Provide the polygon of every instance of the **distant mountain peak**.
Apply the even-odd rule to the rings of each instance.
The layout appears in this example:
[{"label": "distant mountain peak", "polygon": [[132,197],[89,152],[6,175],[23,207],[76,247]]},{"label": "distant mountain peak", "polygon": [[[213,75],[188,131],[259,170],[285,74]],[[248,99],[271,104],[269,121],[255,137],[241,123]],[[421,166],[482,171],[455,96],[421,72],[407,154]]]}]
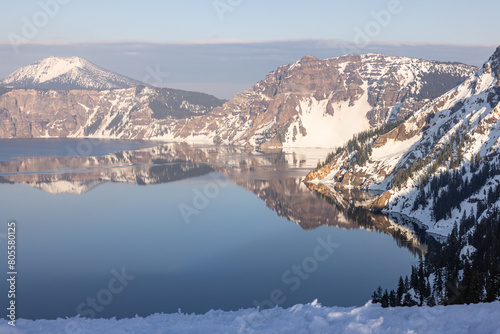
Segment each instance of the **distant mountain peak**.
[{"label": "distant mountain peak", "polygon": [[14,72],[2,80],[0,84],[9,87],[21,89],[43,89],[66,90],[74,89],[95,90],[101,90],[129,88],[144,84],[143,83],[101,68],[87,60],[80,57],[61,57],[51,56],[19,69]]},{"label": "distant mountain peak", "polygon": [[319,61],[320,59],[312,55],[307,55],[301,58],[300,62],[315,61]]},{"label": "distant mountain peak", "polygon": [[66,58],[51,56],[35,63],[31,65],[38,70],[34,75],[34,81],[41,83],[49,81],[55,77],[59,76],[66,73],[78,68],[84,68],[89,62],[82,58],[76,57],[70,57]]}]

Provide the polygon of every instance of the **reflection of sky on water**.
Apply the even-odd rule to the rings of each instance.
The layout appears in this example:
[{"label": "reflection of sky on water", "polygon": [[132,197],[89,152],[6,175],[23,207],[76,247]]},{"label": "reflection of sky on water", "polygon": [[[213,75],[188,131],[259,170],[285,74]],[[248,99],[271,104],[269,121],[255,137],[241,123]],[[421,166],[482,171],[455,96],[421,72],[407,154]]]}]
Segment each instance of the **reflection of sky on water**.
[{"label": "reflection of sky on water", "polygon": [[[306,231],[296,224],[278,215],[278,211],[309,213],[303,206],[309,203],[323,203],[334,221],[339,214],[336,209],[288,177],[287,166],[279,156],[272,155],[254,163],[244,153],[237,158],[245,157],[250,168],[226,169],[212,166],[232,177],[241,176],[219,191],[199,213],[190,216],[190,225],[186,224],[179,209],[180,204],[192,206],[197,188],[202,194],[207,187],[214,184],[213,175],[221,175],[201,168],[199,175],[173,182],[153,184],[146,186],[128,183],[104,183],[80,195],[68,193],[53,194],[22,184],[0,184],[1,211],[4,222],[14,218],[18,223],[19,260],[18,296],[20,316],[29,318],[74,316],[78,304],[107,286],[112,270],[125,267],[128,273],[137,277],[104,310],[98,317],[146,315],[156,312],[175,312],[180,308],[186,312],[205,312],[212,308],[233,309],[253,306],[254,301],[266,300],[273,289],[282,289],[286,298],[284,306],[309,302],[316,298],[326,305],[364,305],[377,285],[392,286],[401,274],[407,274],[414,257],[407,249],[398,247],[390,235],[359,229],[342,229],[325,226]],[[290,285],[282,281],[282,274],[294,265],[301,265],[305,258],[313,256],[318,237],[325,238],[329,236],[341,246],[306,279],[296,291],[290,291]],[[127,175],[133,173],[151,175],[148,168],[129,168]],[[157,173],[167,178],[170,168]],[[294,203],[289,208],[282,208],[288,203]],[[3,281],[0,289],[7,289]],[[259,198],[263,193],[269,198]]]}]

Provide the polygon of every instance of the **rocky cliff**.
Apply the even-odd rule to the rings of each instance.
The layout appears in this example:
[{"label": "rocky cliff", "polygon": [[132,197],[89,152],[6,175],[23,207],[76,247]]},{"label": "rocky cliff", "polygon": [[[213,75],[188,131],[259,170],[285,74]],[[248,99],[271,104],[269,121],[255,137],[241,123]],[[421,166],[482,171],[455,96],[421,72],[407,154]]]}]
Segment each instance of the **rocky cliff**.
[{"label": "rocky cliff", "polygon": [[347,141],[355,133],[398,119],[402,119],[416,111],[427,102],[445,92],[470,76],[476,68],[460,64],[442,63],[402,57],[394,57],[377,54],[351,55],[322,60],[311,56],[307,56],[292,64],[282,66],[267,75],[265,79],[250,89],[242,93],[204,117],[194,119],[187,125],[199,134],[222,143],[249,143],[255,146],[328,147],[339,146]]},{"label": "rocky cliff", "polygon": [[468,80],[434,100],[394,129],[366,132],[354,137],[347,146],[331,154],[323,167],[311,172],[306,178],[308,182],[328,184],[337,188],[378,190],[384,192],[368,205],[373,209],[398,212],[417,218],[429,226],[432,232],[447,235],[454,223],[472,215],[475,220],[500,203],[500,157],[498,153],[500,146],[500,46],[484,65]]},{"label": "rocky cliff", "polygon": [[142,139],[154,139],[261,146],[266,147],[332,147],[339,146],[348,140],[353,134],[412,114],[427,102],[463,81],[474,71],[475,67],[454,63],[444,63],[401,57],[394,57],[376,54],[351,55],[321,60],[311,56],[307,56],[292,64],[282,66],[270,73],[261,82],[222,105],[222,101],[204,94],[152,88],[136,88],[101,91],[62,91],[16,90],[8,91],[0,96],[0,138],[33,137],[88,137]]},{"label": "rocky cliff", "polygon": [[188,119],[196,115],[203,115],[209,112],[214,108],[221,105],[223,101],[207,94],[162,88],[153,88],[141,86],[135,88],[99,91],[87,90],[54,91],[34,90],[11,90],[0,96],[0,138],[88,137],[134,139],[166,138],[173,131],[182,132],[183,127]]}]

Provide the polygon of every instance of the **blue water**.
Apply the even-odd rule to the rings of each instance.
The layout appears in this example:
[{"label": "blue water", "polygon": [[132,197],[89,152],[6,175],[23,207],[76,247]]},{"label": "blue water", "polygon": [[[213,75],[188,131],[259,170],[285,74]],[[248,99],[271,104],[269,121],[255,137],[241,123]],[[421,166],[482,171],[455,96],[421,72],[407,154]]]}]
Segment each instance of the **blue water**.
[{"label": "blue water", "polygon": [[[173,182],[142,185],[115,182],[103,183],[82,194],[68,193],[53,194],[22,183],[0,185],[1,233],[6,233],[7,222],[14,219],[17,223],[18,274],[16,299],[19,317],[32,319],[43,318],[72,317],[78,313],[90,317],[121,317],[145,316],[160,312],[171,313],[176,311],[203,313],[213,309],[235,310],[259,305],[288,307],[298,303],[307,303],[317,299],[324,305],[352,306],[365,304],[377,286],[394,287],[399,276],[409,274],[410,266],[417,259],[405,248],[399,248],[395,240],[387,234],[356,228],[345,229],[327,226],[306,230],[277,212],[288,204],[282,201],[273,207],[253,193],[265,185],[275,183],[285,188],[268,188],[286,192],[289,175],[282,165],[269,180],[258,170],[244,172],[246,182],[233,182],[227,175],[239,174],[213,171]],[[2,140],[0,156],[23,156],[27,153],[21,149],[6,149]],[[304,199],[324,200],[306,192],[300,192],[301,200],[290,209],[303,210]],[[50,155],[61,151],[67,143],[62,142],[62,147],[37,148],[37,154]],[[338,210],[325,202],[327,213],[324,218],[337,219]],[[310,168],[289,163],[288,168],[295,173]],[[7,283],[1,282],[0,290],[6,304]],[[129,277],[122,282],[116,280],[116,274],[123,271]],[[2,268],[6,268],[6,252],[0,253]],[[0,248],[5,249],[6,235],[0,235]],[[129,149],[128,142],[112,149]],[[336,244],[332,249],[324,246],[328,242]],[[308,164],[313,165],[318,161],[314,156]],[[180,208],[190,208],[189,215]],[[201,193],[205,201],[198,202]]]},{"label": "blue water", "polygon": [[21,157],[48,156],[58,157],[77,156],[100,156],[123,150],[133,150],[155,146],[157,143],[153,141],[129,140],[107,140],[86,138],[84,139],[0,139],[0,161],[9,161]]}]

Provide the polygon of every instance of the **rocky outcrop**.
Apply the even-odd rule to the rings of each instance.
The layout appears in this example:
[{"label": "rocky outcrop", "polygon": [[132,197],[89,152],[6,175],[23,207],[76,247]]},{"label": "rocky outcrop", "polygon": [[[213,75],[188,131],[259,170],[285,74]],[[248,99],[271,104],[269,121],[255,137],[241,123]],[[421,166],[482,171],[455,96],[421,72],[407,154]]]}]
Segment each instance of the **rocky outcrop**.
[{"label": "rocky outcrop", "polygon": [[26,90],[11,90],[0,96],[0,138],[33,138],[56,137],[84,137],[138,139],[164,138],[169,136],[173,131],[181,132],[188,119],[193,116],[206,114],[216,107],[221,105],[222,101],[207,94],[168,89],[152,88],[140,86],[135,88],[102,91],[82,90],[58,91]]},{"label": "rocky outcrop", "polygon": [[222,105],[222,101],[204,94],[142,87],[105,91],[55,91],[13,90],[0,96],[0,138],[39,137],[89,137],[135,139],[151,139],[260,146],[271,148],[283,146],[294,147],[334,147],[345,143],[353,134],[411,114],[428,101],[466,79],[476,69],[471,66],[373,54],[363,55],[351,55],[321,60],[309,55],[292,64],[282,66],[267,75],[265,79]]},{"label": "rocky outcrop", "polygon": [[370,205],[370,209],[374,211],[381,211],[389,208],[389,202],[392,195],[390,191],[386,191],[381,195],[376,198]]},{"label": "rocky outcrop", "polygon": [[[500,177],[498,173],[500,141],[500,91],[498,87],[500,80],[500,46],[486,63],[469,79],[426,105],[400,125],[384,132],[368,134],[364,137],[355,139],[356,145],[342,148],[321,168],[310,172],[305,181],[327,184],[340,188],[374,190],[382,192],[372,202],[364,206],[375,211],[383,210],[401,213],[424,221],[434,228],[436,233],[445,235],[450,232],[454,222],[460,221],[464,213],[462,208],[475,212],[480,216],[495,205],[495,197],[492,193],[495,186],[500,183]],[[437,184],[443,174],[452,176],[445,177]],[[450,182],[454,182],[453,189],[449,189]]]},{"label": "rocky outcrop", "polygon": [[[190,122],[195,130],[211,137],[210,127],[218,123],[217,142],[228,143],[249,143],[258,146],[270,141],[279,142],[284,146],[313,146],[332,147],[344,144],[354,133],[398,119],[402,119],[416,111],[431,99],[438,96],[470,76],[476,68],[460,64],[443,63],[400,57],[393,57],[376,54],[367,55],[351,55],[321,60],[315,57],[307,56],[292,64],[282,66],[267,75],[265,79],[233,99],[203,118],[195,119]],[[219,126],[224,123],[232,126]]]}]

